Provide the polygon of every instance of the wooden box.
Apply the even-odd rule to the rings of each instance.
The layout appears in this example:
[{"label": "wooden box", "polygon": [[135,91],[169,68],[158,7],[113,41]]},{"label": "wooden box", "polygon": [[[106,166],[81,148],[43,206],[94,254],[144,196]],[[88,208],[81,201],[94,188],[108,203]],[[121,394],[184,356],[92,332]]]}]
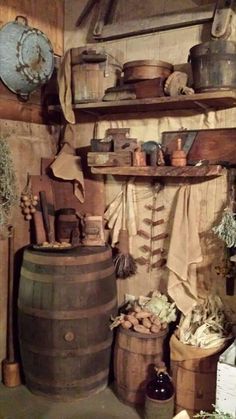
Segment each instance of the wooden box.
[{"label": "wooden box", "polygon": [[187,154],[187,164],[194,164],[201,160],[208,160],[209,164],[236,165],[236,128],[226,128],[228,129],[191,130],[162,132],[162,142],[167,160],[169,159],[173,151],[177,149],[177,139],[182,138],[182,148]]}]

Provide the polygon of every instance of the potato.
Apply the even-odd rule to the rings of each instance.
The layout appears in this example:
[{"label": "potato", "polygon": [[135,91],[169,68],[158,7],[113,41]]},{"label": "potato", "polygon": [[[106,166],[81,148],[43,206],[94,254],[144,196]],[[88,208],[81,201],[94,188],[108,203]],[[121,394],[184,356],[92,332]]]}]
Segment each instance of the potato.
[{"label": "potato", "polygon": [[153,324],[157,326],[160,326],[161,324],[160,320],[158,316],[153,315],[150,319]]},{"label": "potato", "polygon": [[150,334],[150,330],[144,326],[142,325],[136,325],[135,327],[134,325],[134,330],[137,332],[141,333]]},{"label": "potato", "polygon": [[147,318],[144,318],[143,320],[142,318],[142,322],[143,326],[144,326],[149,329],[150,329],[152,325],[151,321]]},{"label": "potato", "polygon": [[160,326],[157,326],[153,324],[150,329],[151,332],[154,333],[159,333],[161,329]]},{"label": "potato", "polygon": [[130,329],[132,326],[131,322],[130,322],[126,320],[127,321],[125,321],[120,325],[125,329]]},{"label": "potato", "polygon": [[125,318],[125,320],[129,321],[134,327],[136,325],[139,324],[139,322],[137,318],[133,315],[126,315]]},{"label": "potato", "polygon": [[163,322],[161,325],[161,330],[166,330],[168,326],[167,322]]}]

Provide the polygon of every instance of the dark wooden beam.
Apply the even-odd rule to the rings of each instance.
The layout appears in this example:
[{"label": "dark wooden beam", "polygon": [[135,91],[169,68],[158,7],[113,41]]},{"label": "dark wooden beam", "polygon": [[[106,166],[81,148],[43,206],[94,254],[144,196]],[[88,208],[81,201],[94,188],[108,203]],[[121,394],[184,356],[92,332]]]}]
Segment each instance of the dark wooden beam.
[{"label": "dark wooden beam", "polygon": [[211,21],[213,17],[214,8],[213,5],[206,5],[191,9],[186,10],[179,12],[175,12],[163,14],[157,16],[141,19],[112,23],[105,25],[101,33],[97,32],[94,32],[94,38],[103,40],[114,39],[130,36],[139,35],[171,29],[180,27],[184,27],[206,22]]},{"label": "dark wooden beam", "polygon": [[20,101],[16,94],[10,91],[4,84],[0,82],[0,119],[4,119],[18,121],[34,123],[41,124],[60,123],[61,119],[61,115],[49,115],[47,112],[47,104],[44,104],[44,100],[41,88],[31,94],[28,101]]},{"label": "dark wooden beam", "polygon": [[168,166],[150,167],[152,166],[140,167],[92,167],[91,172],[95,174],[117,175],[126,176],[133,176],[156,177],[172,177],[170,178],[179,177],[185,177],[183,178],[192,177],[209,177],[220,176],[226,173],[227,169],[224,168],[218,165],[205,165],[197,167],[193,166],[178,167]]}]

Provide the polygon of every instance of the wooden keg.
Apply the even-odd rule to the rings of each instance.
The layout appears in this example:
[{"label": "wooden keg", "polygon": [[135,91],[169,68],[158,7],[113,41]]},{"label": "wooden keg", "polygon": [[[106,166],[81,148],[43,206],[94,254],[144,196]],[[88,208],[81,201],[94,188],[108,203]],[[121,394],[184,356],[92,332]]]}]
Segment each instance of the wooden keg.
[{"label": "wooden keg", "polygon": [[115,386],[118,397],[123,401],[129,404],[145,404],[145,399],[146,385],[153,377],[155,364],[163,358],[163,348],[164,340],[167,334],[166,330],[156,334],[144,334],[124,329],[120,326],[116,338],[114,360],[114,364]]},{"label": "wooden keg", "polygon": [[72,234],[79,226],[79,221],[76,215],[76,210],[72,208],[63,208],[59,210],[58,210],[56,218],[56,230],[57,240],[60,241],[71,242]]},{"label": "wooden keg", "polygon": [[111,352],[112,334],[109,328],[110,316],[116,314],[116,284],[110,248],[106,247],[82,247],[62,253],[37,251],[25,249],[21,273],[18,306],[19,340],[24,374],[27,386],[32,392],[65,400],[73,398],[81,398],[104,389],[107,385]]},{"label": "wooden keg", "polygon": [[192,417],[194,414],[199,413],[200,410],[208,411],[212,411],[212,406],[215,402],[216,382],[217,362],[219,358],[219,353],[203,358],[183,361],[171,361],[172,374],[176,392],[175,408],[177,413],[183,410],[187,410],[188,414]]}]

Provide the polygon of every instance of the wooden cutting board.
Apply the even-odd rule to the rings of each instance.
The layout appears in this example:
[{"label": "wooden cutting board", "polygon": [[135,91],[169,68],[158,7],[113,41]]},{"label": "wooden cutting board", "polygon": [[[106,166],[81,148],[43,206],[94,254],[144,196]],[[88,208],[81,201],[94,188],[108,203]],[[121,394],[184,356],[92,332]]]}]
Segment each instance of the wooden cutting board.
[{"label": "wooden cutting board", "polygon": [[[236,165],[236,128],[229,128],[227,129],[220,129],[177,131],[167,131],[162,133],[162,142],[167,156],[170,156],[173,151],[177,149],[177,139],[182,138],[182,146],[187,152],[187,164],[195,163],[200,160],[208,160],[210,164],[225,164]],[[194,138],[191,146],[191,140],[188,145],[188,142],[190,138]]]},{"label": "wooden cutting board", "polygon": [[[45,191],[48,206],[49,218],[51,230],[53,234],[52,240],[55,240],[55,208],[54,195],[51,181],[48,176],[44,175],[31,175],[30,177],[33,194],[39,196],[39,191]],[[41,208],[39,203],[36,208],[36,212],[33,214],[33,218],[35,230],[35,238],[37,245],[45,241],[46,241],[46,236],[44,226],[42,213]]]}]

